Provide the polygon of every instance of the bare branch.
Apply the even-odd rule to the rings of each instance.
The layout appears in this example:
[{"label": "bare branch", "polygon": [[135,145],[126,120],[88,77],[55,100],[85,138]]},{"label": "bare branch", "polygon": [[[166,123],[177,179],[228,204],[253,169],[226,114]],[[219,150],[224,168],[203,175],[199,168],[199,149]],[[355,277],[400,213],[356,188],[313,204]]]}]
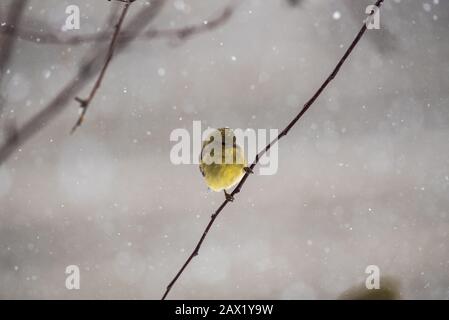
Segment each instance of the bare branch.
[{"label": "bare branch", "polygon": [[[3,76],[5,73],[5,69],[8,67],[16,38],[16,35],[18,30],[18,26],[20,22],[23,12],[28,0],[18,0],[13,2],[7,18],[7,22],[10,27],[10,32],[9,37],[1,37],[0,40],[0,87],[3,80]],[[0,97],[0,115],[3,109],[4,99]]]},{"label": "bare branch", "polygon": [[112,37],[108,50],[107,56],[105,62],[97,79],[89,95],[86,99],[82,99],[78,97],[74,99],[80,103],[81,113],[77,121],[70,132],[72,133],[81,125],[83,121],[88,108],[96,93],[100,87],[109,65],[113,57],[115,48],[119,33],[120,33],[124,19],[129,9],[131,2],[127,1],[124,5],[123,9],[118,22],[115,26],[115,30]]},{"label": "bare branch", "polygon": [[[104,51],[98,48],[92,57],[82,64],[78,72],[65,86],[48,105],[29,120],[20,128],[16,132],[14,139],[7,138],[0,147],[0,164],[4,162],[15,150],[43,128],[63,110],[71,99],[82,89],[86,86],[87,82],[96,75],[99,70]],[[157,15],[165,2],[165,0],[153,0],[150,6],[143,8],[128,24],[125,30],[132,31],[130,37],[120,43],[116,48],[116,55],[128,47],[131,43],[138,35]]]},{"label": "bare branch", "polygon": [[[111,40],[109,32],[102,32],[94,34],[75,36],[68,38],[61,38],[57,32],[42,32],[26,29],[15,30],[11,25],[8,24],[0,28],[0,33],[10,37],[14,35],[24,40],[42,44],[65,45],[77,45],[94,41],[98,42]],[[159,38],[178,39],[184,40],[191,36],[215,29],[227,22],[234,12],[235,7],[229,5],[221,12],[219,16],[204,21],[200,23],[179,28],[167,29],[150,29],[140,35],[137,39],[148,40]],[[116,40],[120,43],[128,38],[132,35],[129,31],[122,31]],[[39,25],[44,25],[41,29],[46,30],[51,27],[45,27],[44,23],[40,21],[35,22]]]},{"label": "bare branch", "polygon": [[[97,72],[102,71],[98,68],[102,62],[104,50],[99,48],[82,64],[76,76],[71,79],[61,90],[54,99],[50,101],[44,109],[36,114],[21,127],[14,130],[14,135],[8,135],[0,146],[0,165],[5,161],[23,144],[37,133],[59,114],[67,105],[70,100],[74,96],[85,87],[87,83]],[[185,39],[194,34],[205,31],[210,30],[227,21],[234,11],[234,7],[228,6],[219,17],[210,21],[206,24],[190,26],[180,29],[150,30],[144,33],[140,32],[156,17],[166,0],[155,0],[151,2],[151,6],[147,7],[134,17],[124,30],[117,37],[117,41],[115,51],[115,55],[123,51],[133,41],[140,37],[153,38],[163,37]],[[106,40],[106,34],[92,35],[91,41],[101,41]],[[52,34],[49,39],[57,39]]]},{"label": "bare branch", "polygon": [[[225,200],[212,215],[210,220],[205,229],[200,239],[191,254],[168,285],[162,297],[163,301],[171,290],[173,286],[194,257],[198,255],[201,246],[214,222],[218,216],[230,201],[229,199],[233,199],[236,194],[240,192],[250,174],[258,163],[261,157],[270,150],[270,148],[289,132],[306,112],[313,104],[333,79],[335,78],[342,66],[346,61],[365,33],[367,29],[365,22],[362,27],[351,44],[328,77],[308,101],[304,105],[300,111],[281,132],[278,136],[267,145],[256,157],[241,180],[231,193],[229,198]],[[375,6],[380,7],[385,0],[377,0]],[[370,14],[373,15],[374,11]]]}]

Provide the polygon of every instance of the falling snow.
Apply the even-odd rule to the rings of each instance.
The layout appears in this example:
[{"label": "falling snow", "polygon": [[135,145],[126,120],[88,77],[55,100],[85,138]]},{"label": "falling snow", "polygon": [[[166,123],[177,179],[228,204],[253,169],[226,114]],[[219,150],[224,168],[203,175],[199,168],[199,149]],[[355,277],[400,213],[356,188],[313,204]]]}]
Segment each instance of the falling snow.
[{"label": "falling snow", "polygon": [[[300,6],[279,6],[276,1],[244,1],[224,26],[179,42],[165,39],[137,42],[114,59],[79,131],[72,135],[68,134],[78,115],[78,105],[74,102],[0,166],[0,296],[8,298],[71,298],[64,286],[65,267],[72,263],[80,266],[82,289],[76,298],[158,298],[191,250],[224,195],[208,191],[196,165],[174,166],[170,161],[170,132],[176,128],[191,128],[193,120],[202,120],[205,127],[283,128],[316,89],[340,57],[362,21],[365,1],[342,2],[338,8],[326,1],[306,1]],[[232,205],[227,207],[196,257],[171,293],[171,298],[332,299],[365,279],[365,267],[372,264],[401,283],[401,298],[449,299],[449,195],[449,90],[449,1],[386,1],[381,18],[381,30],[371,30],[327,90],[279,145],[279,169],[276,175],[252,177]],[[43,45],[43,38],[17,41],[11,64],[3,72],[0,85],[1,121],[20,127],[49,103],[75,74],[89,46]],[[202,2],[175,0],[164,11],[165,19],[156,19],[151,27],[170,28],[195,22],[211,26],[210,13],[216,13],[220,4],[212,1]],[[64,20],[65,1],[48,8],[48,1],[33,1],[25,16],[48,23],[58,33]],[[99,1],[83,7],[82,29],[73,34],[97,32],[107,18],[109,3]],[[27,28],[43,28],[31,23]]]}]

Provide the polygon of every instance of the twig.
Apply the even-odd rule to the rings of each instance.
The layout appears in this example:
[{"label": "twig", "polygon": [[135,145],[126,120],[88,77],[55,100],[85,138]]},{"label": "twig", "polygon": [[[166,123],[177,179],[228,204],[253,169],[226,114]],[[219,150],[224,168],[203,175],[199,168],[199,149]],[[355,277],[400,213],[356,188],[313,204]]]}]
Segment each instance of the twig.
[{"label": "twig", "polygon": [[[104,50],[98,49],[92,57],[82,64],[78,72],[52,100],[39,112],[26,122],[22,127],[17,130],[16,135],[14,139],[6,139],[0,147],[0,164],[10,157],[15,150],[38,132],[60,113],[67,105],[67,104],[80,90],[86,86],[88,80],[95,76],[99,70],[99,61],[104,55]],[[134,32],[116,48],[116,54],[126,49],[138,35],[157,15],[165,2],[165,0],[153,0],[150,6],[144,8],[129,22],[126,29]]]},{"label": "twig", "polygon": [[232,15],[234,13],[235,7],[227,6],[218,17],[208,20],[206,20],[199,24],[188,26],[183,27],[178,29],[151,29],[145,32],[144,36],[148,38],[172,38],[176,39],[185,40],[190,37],[194,35],[214,29],[225,23]]},{"label": "twig", "polygon": [[[26,41],[42,44],[65,45],[78,45],[84,43],[98,41],[108,41],[110,37],[108,32],[103,32],[92,34],[78,36],[74,36],[65,39],[59,37],[57,33],[44,33],[21,28],[17,30],[10,25],[6,25],[0,28],[0,33],[10,37],[13,35],[17,36]],[[150,29],[139,35],[138,39],[145,39],[149,40],[158,38],[179,39],[184,40],[193,35],[208,31],[218,27],[226,22],[230,18],[234,11],[234,6],[228,6],[221,12],[219,16],[212,18],[201,23],[179,28],[165,29]],[[122,31],[118,36],[117,42],[120,43],[130,37],[130,32]],[[44,26],[40,29],[49,29]],[[43,24],[39,20],[39,25]]]},{"label": "twig", "polygon": [[97,79],[89,95],[86,99],[82,99],[78,97],[74,99],[80,103],[81,112],[77,121],[70,132],[73,133],[81,125],[83,121],[88,108],[96,93],[100,87],[109,65],[112,59],[114,52],[119,33],[120,33],[124,19],[129,9],[131,2],[132,1],[128,0],[125,3],[118,22],[115,26],[115,28],[108,50],[107,56],[105,62]]},{"label": "twig", "polygon": [[[329,84],[337,75],[340,69],[354,49],[368,28],[364,22],[362,27],[351,44],[337,64],[331,73],[315,93],[305,104],[301,110],[281,132],[277,137],[273,140],[261,151],[257,154],[255,159],[250,166],[250,170],[247,171],[241,180],[231,193],[229,199],[233,199],[236,194],[240,192],[247,179],[263,155],[268,152],[273,145],[279,141],[282,137],[286,136],[291,129],[312,105]],[[162,301],[166,298],[171,289],[193,258],[198,255],[201,246],[214,222],[222,210],[226,207],[230,200],[226,199],[212,215],[210,220],[205,229],[200,239],[191,254],[166,288],[166,290],[162,297]],[[377,0],[374,6],[380,7],[385,0]],[[371,11],[371,15],[375,14]]]},{"label": "twig", "polygon": [[[0,40],[0,87],[3,80],[3,75],[6,74],[5,70],[9,64],[15,41],[18,28],[23,12],[28,0],[18,0],[13,2],[7,18],[7,22],[10,26],[10,32],[9,37],[1,37]],[[4,100],[0,96],[0,115],[3,109]]]}]

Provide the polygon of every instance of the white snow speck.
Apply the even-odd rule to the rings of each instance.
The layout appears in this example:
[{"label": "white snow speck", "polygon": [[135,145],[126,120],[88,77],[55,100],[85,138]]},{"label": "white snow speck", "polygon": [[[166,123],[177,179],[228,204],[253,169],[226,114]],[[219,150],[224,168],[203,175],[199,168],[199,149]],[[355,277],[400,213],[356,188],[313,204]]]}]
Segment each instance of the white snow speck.
[{"label": "white snow speck", "polygon": [[51,71],[49,70],[44,70],[43,75],[43,76],[45,79],[49,79],[51,75]]},{"label": "white snow speck", "polygon": [[341,13],[339,11],[335,11],[332,16],[334,20],[339,20],[341,17]]}]

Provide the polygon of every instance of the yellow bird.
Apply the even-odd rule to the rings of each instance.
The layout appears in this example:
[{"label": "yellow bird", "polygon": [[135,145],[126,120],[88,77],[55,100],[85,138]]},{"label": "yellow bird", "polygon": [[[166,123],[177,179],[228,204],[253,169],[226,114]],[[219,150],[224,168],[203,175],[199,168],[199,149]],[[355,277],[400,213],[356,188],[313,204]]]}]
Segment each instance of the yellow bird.
[{"label": "yellow bird", "polygon": [[226,192],[226,190],[237,184],[245,174],[245,172],[252,173],[251,169],[247,167],[247,163],[244,152],[241,147],[236,144],[236,138],[232,130],[228,128],[221,128],[211,133],[205,141],[203,141],[200,157],[200,163],[199,168],[209,188],[214,191],[219,192],[223,190],[228,201],[233,201],[234,199],[232,195]]}]

